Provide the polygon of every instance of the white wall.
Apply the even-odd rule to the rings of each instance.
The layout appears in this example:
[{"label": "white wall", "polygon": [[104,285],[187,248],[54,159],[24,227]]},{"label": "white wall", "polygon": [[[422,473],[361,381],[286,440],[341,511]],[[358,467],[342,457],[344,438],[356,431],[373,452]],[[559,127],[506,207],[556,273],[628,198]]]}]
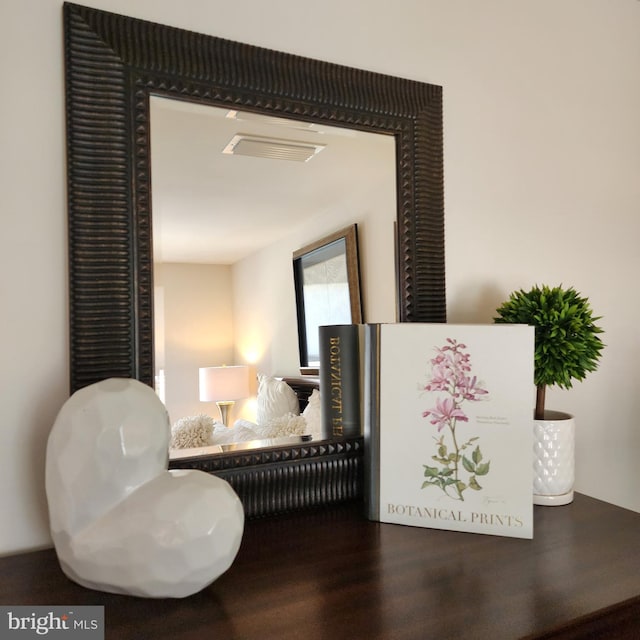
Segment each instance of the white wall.
[{"label": "white wall", "polygon": [[233,363],[234,350],[233,301],[231,267],[227,265],[163,263],[154,265],[154,285],[163,287],[164,325],[164,345],[162,363],[158,357],[159,338],[156,330],[156,368],[163,366],[165,381],[165,405],[172,422],[185,416],[208,413],[218,420],[218,410],[214,403],[203,403],[199,401],[198,368]]},{"label": "white wall", "polygon": [[285,238],[237,263],[233,266],[234,320],[237,353],[236,360],[255,364],[258,371],[271,375],[298,375],[300,365],[292,258],[293,252],[323,237],[354,223],[358,224],[358,241],[360,257],[363,312],[367,322],[394,322],[396,318],[394,260],[395,176],[388,175],[384,178],[378,178],[372,192],[376,197],[356,197],[339,208],[307,220]]},{"label": "white wall", "polygon": [[[635,320],[640,311],[636,282],[640,260],[635,244],[640,234],[640,82],[640,2],[633,0],[402,0],[392,3],[382,0],[327,0],[321,5],[304,0],[205,0],[85,0],[85,4],[163,23],[303,55],[443,85],[444,95],[448,295],[450,321],[490,321],[493,308],[515,287],[541,283],[574,285],[591,299],[606,331],[607,348],[600,370],[571,392],[551,392],[550,402],[577,415],[577,488],[582,492],[640,511],[640,430],[637,425],[640,342]],[[1,341],[0,411],[3,439],[0,449],[0,554],[49,544],[43,481],[45,442],[51,424],[68,391],[65,172],[62,49],[62,4],[60,0],[3,0],[0,4],[0,127],[1,135],[0,198],[3,228],[0,238]]]},{"label": "white wall", "polygon": [[[232,265],[166,263],[154,264],[156,373],[162,368],[164,372],[164,400],[172,422],[184,416],[207,413],[218,419],[218,409],[211,403],[200,403],[198,397],[198,367],[225,364],[250,364],[254,373],[262,372],[271,375],[298,375],[300,367],[292,260],[292,255],[295,250],[354,223],[358,225],[363,307],[368,322],[395,322],[394,235],[395,201],[394,147],[392,138],[385,136],[379,140],[383,149],[379,163],[372,163],[373,185],[364,193],[351,193],[337,199],[338,205],[333,205],[314,217],[301,215],[299,223],[285,238]],[[255,398],[237,402],[231,418],[255,421]]]}]

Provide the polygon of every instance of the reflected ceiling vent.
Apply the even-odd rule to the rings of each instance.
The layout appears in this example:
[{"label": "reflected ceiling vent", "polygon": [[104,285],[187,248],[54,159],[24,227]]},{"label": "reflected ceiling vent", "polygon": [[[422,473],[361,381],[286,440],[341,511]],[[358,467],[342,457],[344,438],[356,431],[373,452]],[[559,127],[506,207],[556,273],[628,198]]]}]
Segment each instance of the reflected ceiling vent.
[{"label": "reflected ceiling vent", "polygon": [[306,162],[319,153],[326,145],[257,136],[246,134],[236,134],[223,150],[223,154],[241,155],[253,157],[286,160],[300,162]]},{"label": "reflected ceiling vent", "polygon": [[226,118],[242,121],[255,122],[262,124],[274,125],[304,130],[313,130],[313,123],[289,119],[281,117],[265,115],[264,113],[257,113],[234,110],[229,110],[226,115]]}]

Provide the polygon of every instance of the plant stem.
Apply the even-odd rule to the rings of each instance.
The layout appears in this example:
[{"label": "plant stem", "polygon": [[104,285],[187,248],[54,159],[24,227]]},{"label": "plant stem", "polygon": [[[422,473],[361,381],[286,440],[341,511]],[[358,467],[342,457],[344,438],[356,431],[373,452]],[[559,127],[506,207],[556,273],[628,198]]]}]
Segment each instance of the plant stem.
[{"label": "plant stem", "polygon": [[458,487],[458,483],[459,477],[458,478],[459,462],[459,449],[456,438],[455,429],[457,422],[455,417],[449,425],[452,436],[453,442],[455,449],[454,474],[454,476],[456,483],[455,487],[461,501],[465,501],[460,490]]},{"label": "plant stem", "polygon": [[536,404],[534,418],[537,420],[544,420],[545,404],[545,399],[546,385],[538,385],[536,393]]}]

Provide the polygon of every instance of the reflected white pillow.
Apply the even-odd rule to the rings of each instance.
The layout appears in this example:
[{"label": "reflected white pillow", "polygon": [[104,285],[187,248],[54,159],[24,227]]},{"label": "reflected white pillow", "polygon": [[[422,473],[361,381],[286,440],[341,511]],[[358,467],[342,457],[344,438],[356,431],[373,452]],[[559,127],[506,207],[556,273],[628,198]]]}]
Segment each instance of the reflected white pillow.
[{"label": "reflected white pillow", "polygon": [[300,415],[296,415],[289,413],[277,418],[274,418],[264,425],[260,425],[256,430],[260,434],[261,438],[274,438],[292,436],[302,436],[308,433],[306,422],[304,417]]},{"label": "reflected white pillow", "polygon": [[234,422],[233,427],[228,428],[221,423],[217,423],[212,435],[212,444],[225,444],[249,441],[259,439],[258,435],[254,429],[255,425],[247,421],[239,421]]},{"label": "reflected white pillow", "polygon": [[266,425],[273,420],[287,414],[299,415],[299,401],[293,389],[283,381],[259,372],[258,377],[257,408],[257,421],[258,425]]},{"label": "reflected white pillow", "polygon": [[303,412],[303,415],[307,424],[307,433],[311,435],[314,440],[321,439],[322,435],[321,416],[321,398],[319,390],[314,389],[308,399],[308,403]]}]

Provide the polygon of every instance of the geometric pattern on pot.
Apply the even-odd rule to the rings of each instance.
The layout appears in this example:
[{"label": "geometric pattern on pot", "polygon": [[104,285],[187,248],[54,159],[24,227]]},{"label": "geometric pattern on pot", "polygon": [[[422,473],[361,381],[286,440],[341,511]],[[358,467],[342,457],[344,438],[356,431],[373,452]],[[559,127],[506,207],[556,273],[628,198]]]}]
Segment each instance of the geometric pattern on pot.
[{"label": "geometric pattern on pot", "polygon": [[575,420],[571,415],[558,412],[546,411],[544,415],[551,419],[539,420],[534,420],[534,481],[533,486],[534,504],[562,505],[572,502],[575,473]]},{"label": "geometric pattern on pot", "polygon": [[230,567],[239,549],[244,527],[244,512],[240,500],[227,482],[204,472],[192,470],[167,470],[170,433],[169,419],[164,405],[150,387],[133,379],[111,378],[80,389],[69,398],[58,414],[48,440],[46,456],[46,489],[52,538],[62,570],[72,580],[86,587],[111,592],[153,598],[184,597],[197,592],[215,580]]}]

